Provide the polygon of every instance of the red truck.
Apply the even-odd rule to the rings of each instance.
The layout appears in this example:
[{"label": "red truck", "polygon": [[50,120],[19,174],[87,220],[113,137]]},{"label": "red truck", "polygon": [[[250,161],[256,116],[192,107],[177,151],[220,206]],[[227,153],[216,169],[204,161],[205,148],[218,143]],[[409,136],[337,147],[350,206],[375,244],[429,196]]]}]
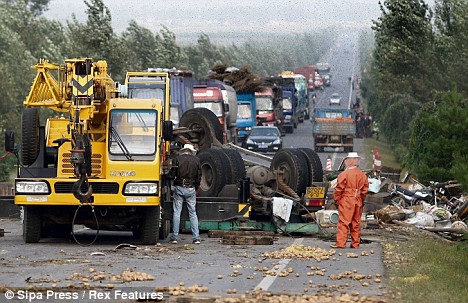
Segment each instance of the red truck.
[{"label": "red truck", "polygon": [[261,124],[267,126],[276,126],[283,133],[283,124],[284,120],[282,102],[282,91],[280,87],[270,86],[262,86],[261,91],[255,92],[256,110],[256,114],[257,120],[260,120]]}]

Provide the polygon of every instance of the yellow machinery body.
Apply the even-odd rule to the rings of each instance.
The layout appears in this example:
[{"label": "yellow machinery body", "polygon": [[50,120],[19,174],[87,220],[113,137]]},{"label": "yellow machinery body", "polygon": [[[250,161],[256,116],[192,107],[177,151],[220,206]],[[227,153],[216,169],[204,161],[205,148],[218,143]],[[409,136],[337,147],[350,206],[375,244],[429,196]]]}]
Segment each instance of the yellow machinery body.
[{"label": "yellow machinery body", "polygon": [[[57,117],[47,119],[45,125],[23,122],[23,145],[27,152],[22,152],[23,164],[16,179],[15,204],[25,207],[24,237],[26,242],[37,242],[43,235],[33,229],[44,229],[47,225],[70,224],[74,209],[83,204],[91,205],[99,210],[102,225],[124,225],[141,234],[145,243],[154,243],[157,239],[153,234],[159,225],[162,184],[162,164],[167,146],[163,138],[163,125],[168,116],[169,80],[167,73],[159,73],[156,84],[161,90],[160,98],[146,98],[136,99],[120,98],[114,82],[108,74],[107,63],[103,61],[94,62],[89,58],[66,59],[65,65],[56,65],[43,60],[33,67],[37,72],[29,94],[24,102],[23,120],[31,116],[31,109],[47,108],[57,112]],[[31,141],[36,141],[30,133],[37,134],[38,143],[24,141],[28,134]],[[78,218],[84,225],[90,218],[84,217]],[[39,117],[34,110],[33,121]],[[149,221],[157,220],[156,227]],[[24,130],[25,125],[34,129]]]}]

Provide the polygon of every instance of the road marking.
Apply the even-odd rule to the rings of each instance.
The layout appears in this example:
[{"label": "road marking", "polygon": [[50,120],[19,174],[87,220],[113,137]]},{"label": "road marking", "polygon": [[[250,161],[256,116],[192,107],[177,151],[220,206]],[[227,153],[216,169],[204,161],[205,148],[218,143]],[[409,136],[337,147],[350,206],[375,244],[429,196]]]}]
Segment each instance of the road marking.
[{"label": "road marking", "polygon": [[332,168],[335,167],[335,163],[338,155],[338,152],[339,148],[337,147],[335,148],[334,149],[334,153],[333,151],[331,162],[332,160]]},{"label": "road marking", "polygon": [[[276,273],[276,275],[275,276],[271,276],[269,275],[264,278],[263,279],[255,288],[255,290],[263,290],[265,291],[269,289],[269,288],[274,282],[278,275],[278,273],[282,271],[287,265],[291,260],[292,259],[283,259],[279,261],[279,266],[277,270],[273,269],[269,270]],[[304,239],[305,238],[299,238],[295,240],[294,241],[292,245],[297,245],[295,246],[301,245]]]},{"label": "road marking", "polygon": [[354,78],[355,68],[356,52],[355,48],[353,46],[353,57],[351,81],[350,85],[350,89],[348,105],[348,109],[351,109],[351,102],[353,90],[353,82]]}]

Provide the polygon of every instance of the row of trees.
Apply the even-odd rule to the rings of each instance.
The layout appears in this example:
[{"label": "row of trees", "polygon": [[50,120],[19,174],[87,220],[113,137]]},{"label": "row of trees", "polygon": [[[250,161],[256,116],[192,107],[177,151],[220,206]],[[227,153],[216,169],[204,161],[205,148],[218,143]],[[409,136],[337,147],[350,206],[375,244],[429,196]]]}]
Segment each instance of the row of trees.
[{"label": "row of trees", "polygon": [[[45,18],[42,13],[47,10],[49,0],[0,0],[0,137],[3,138],[5,129],[18,129],[21,122],[22,102],[29,91],[35,72],[31,68],[41,57],[55,63],[61,63],[68,58],[88,56],[96,60],[103,59],[107,61],[110,68],[110,74],[115,81],[122,81],[128,70],[145,70],[149,67],[172,67],[191,70],[196,78],[201,78],[206,75],[210,67],[216,64],[224,64],[240,67],[248,65],[252,71],[262,76],[275,75],[282,71],[317,62],[322,54],[331,47],[335,34],[334,30],[305,34],[290,35],[272,34],[268,40],[257,41],[251,40],[241,45],[217,45],[211,42],[208,35],[201,33],[194,43],[182,46],[177,43],[175,34],[165,26],[156,33],[132,20],[122,34],[115,33],[111,24],[112,19],[110,11],[101,0],[85,0],[87,18],[86,22],[81,22],[74,16],[64,24]],[[0,181],[6,180],[14,165],[14,157],[8,157],[0,162]]]},{"label": "row of trees", "polygon": [[363,73],[363,95],[367,99],[369,110],[380,123],[380,130],[393,146],[404,166],[415,172],[421,181],[457,179],[468,189],[468,144],[466,144],[468,119],[468,2],[464,0],[436,0],[432,10],[423,0],[388,0],[381,4],[381,15],[374,23],[375,42],[372,55]]}]

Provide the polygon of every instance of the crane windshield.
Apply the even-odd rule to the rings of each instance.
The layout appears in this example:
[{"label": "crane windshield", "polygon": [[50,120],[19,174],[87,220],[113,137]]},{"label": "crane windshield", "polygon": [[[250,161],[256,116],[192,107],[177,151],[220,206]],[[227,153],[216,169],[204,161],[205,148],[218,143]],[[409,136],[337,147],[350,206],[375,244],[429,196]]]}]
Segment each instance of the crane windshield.
[{"label": "crane windshield", "polygon": [[116,109],[111,111],[110,115],[109,150],[110,155],[113,156],[112,160],[149,160],[154,158],[156,152],[157,116],[157,112],[154,110]]}]

